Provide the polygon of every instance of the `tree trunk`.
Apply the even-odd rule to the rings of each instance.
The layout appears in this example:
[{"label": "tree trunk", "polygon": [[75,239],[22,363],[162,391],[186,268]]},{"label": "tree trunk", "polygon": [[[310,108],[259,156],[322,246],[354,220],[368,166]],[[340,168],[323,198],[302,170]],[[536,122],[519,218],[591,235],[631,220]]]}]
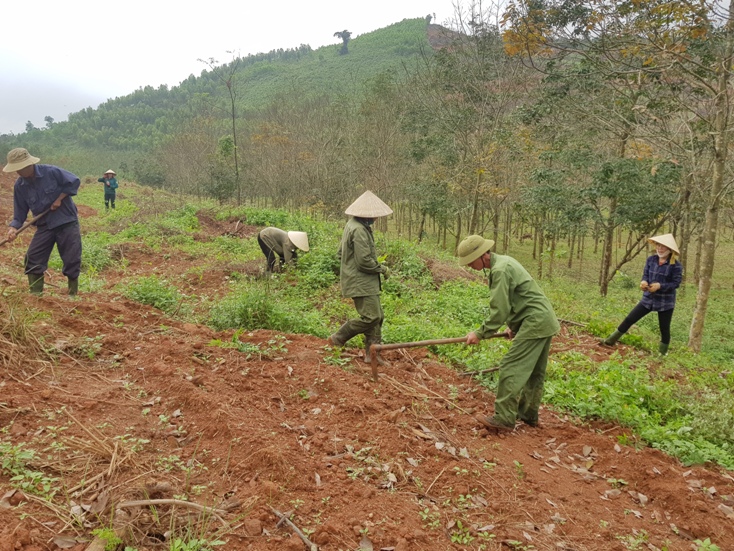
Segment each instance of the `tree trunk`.
[{"label": "tree trunk", "polygon": [[600,275],[600,292],[603,297],[607,296],[609,279],[609,271],[611,264],[613,244],[614,242],[614,230],[613,221],[616,210],[617,202],[616,197],[611,201],[603,245],[602,260]]},{"label": "tree trunk", "polygon": [[729,103],[731,99],[729,88],[730,75],[734,48],[734,0],[730,0],[726,30],[726,48],[717,72],[718,79],[717,86],[718,93],[715,98],[714,151],[713,178],[705,219],[703,233],[703,243],[701,259],[701,273],[689,335],[688,346],[696,352],[700,352],[713,270],[720,203],[723,193],[728,149]]}]

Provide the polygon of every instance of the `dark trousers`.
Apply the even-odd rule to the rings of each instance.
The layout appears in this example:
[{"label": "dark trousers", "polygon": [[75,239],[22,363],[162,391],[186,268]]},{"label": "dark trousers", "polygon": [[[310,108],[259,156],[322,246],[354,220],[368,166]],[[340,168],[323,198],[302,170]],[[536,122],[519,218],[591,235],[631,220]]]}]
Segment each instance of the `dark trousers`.
[{"label": "dark trousers", "polygon": [[[276,259],[279,255],[271,248],[267,245],[266,245],[258,233],[258,242],[262,251],[265,256],[267,260],[267,271],[272,272],[274,271]],[[280,260],[279,265],[281,268],[284,264],[284,257],[279,257]]]},{"label": "dark trousers", "polygon": [[115,207],[115,202],[116,194],[115,190],[105,190],[104,197],[105,207],[109,209],[110,203],[113,210]]},{"label": "dark trousers", "polygon": [[56,245],[63,264],[62,272],[68,279],[78,279],[81,267],[82,247],[80,228],[78,220],[50,229],[45,225],[38,226],[29,246],[25,258],[25,274],[43,275],[47,269],[49,258],[55,244]]},{"label": "dark trousers", "polygon": [[[619,326],[617,330],[622,333],[626,333],[631,327],[634,324],[652,311],[652,310],[646,307],[640,302],[632,310]],[[670,327],[674,309],[658,312],[658,320],[661,337],[662,344],[669,344],[671,339],[670,334]]]}]

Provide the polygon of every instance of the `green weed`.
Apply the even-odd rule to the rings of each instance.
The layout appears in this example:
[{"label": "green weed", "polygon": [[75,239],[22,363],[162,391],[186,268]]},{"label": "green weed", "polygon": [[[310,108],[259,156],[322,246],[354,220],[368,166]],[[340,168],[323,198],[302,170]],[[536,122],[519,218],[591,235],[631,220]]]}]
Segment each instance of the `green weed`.
[{"label": "green weed", "polygon": [[704,540],[696,539],[693,544],[696,544],[696,551],[720,551],[720,547],[715,544],[711,541],[709,537]]},{"label": "green weed", "polygon": [[24,448],[22,443],[15,446],[5,441],[0,441],[0,468],[3,474],[10,477],[11,485],[31,494],[42,496],[47,499],[51,499],[57,492],[53,485],[58,482],[58,478],[48,476],[44,473],[33,468],[33,463],[36,459],[36,451]]},{"label": "green weed", "polygon": [[93,529],[91,534],[104,542],[104,551],[115,551],[122,542],[124,541],[116,534],[114,529],[109,527]]},{"label": "green weed", "polygon": [[149,305],[159,309],[168,314],[173,314],[179,311],[181,304],[185,298],[178,290],[165,280],[161,279],[155,275],[142,277],[128,284],[124,292],[125,296],[140,303]]}]

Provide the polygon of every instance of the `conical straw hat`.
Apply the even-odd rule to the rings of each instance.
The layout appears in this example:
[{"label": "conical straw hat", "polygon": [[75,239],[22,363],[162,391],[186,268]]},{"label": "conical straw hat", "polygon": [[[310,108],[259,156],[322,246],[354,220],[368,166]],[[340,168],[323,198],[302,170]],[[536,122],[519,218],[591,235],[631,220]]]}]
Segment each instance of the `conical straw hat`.
[{"label": "conical straw hat", "polygon": [[669,234],[665,234],[649,238],[648,242],[656,243],[660,244],[670,249],[676,253],[676,254],[681,255],[674,237],[672,234],[668,233]]},{"label": "conical straw hat", "polygon": [[370,191],[366,191],[345,210],[345,214],[365,218],[375,218],[389,215],[393,213],[393,210],[374,194]]},{"label": "conical straw hat", "polygon": [[104,174],[106,175],[107,174],[111,174],[116,175],[116,172],[110,169],[111,170],[107,170]]},{"label": "conical straw hat", "polygon": [[306,232],[298,231],[288,231],[287,233],[288,237],[293,244],[300,250],[305,252],[309,251],[309,247],[308,238]]}]

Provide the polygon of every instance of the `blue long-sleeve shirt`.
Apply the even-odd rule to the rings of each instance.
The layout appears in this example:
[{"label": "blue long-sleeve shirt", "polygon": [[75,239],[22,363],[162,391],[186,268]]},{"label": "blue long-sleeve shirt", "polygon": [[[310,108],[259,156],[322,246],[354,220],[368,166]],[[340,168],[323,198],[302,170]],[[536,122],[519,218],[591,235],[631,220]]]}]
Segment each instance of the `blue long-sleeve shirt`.
[{"label": "blue long-sleeve shirt", "polygon": [[642,305],[655,312],[666,311],[674,308],[676,300],[676,290],[680,285],[682,281],[683,268],[680,261],[676,260],[674,264],[670,264],[669,257],[664,264],[660,265],[658,254],[648,256],[643,273],[642,281],[646,281],[650,284],[655,283],[660,283],[660,289],[653,293],[645,290],[641,301]]},{"label": "blue long-sleeve shirt", "polygon": [[71,197],[77,194],[80,184],[80,179],[73,173],[52,165],[35,164],[34,167],[35,179],[26,179],[19,176],[14,185],[14,214],[9,226],[19,229],[27,219],[29,210],[36,216],[50,207],[62,193],[68,194],[57,209],[50,212],[33,225],[45,225],[50,229],[78,220],[78,211]]}]

